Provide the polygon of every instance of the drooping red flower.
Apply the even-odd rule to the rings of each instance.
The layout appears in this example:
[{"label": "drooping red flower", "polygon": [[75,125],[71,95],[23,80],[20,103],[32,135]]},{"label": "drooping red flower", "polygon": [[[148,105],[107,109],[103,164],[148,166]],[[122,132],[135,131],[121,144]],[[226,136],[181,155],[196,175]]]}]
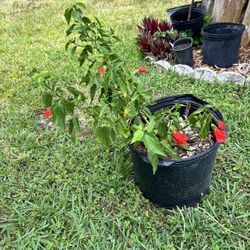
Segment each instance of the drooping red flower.
[{"label": "drooping red flower", "polygon": [[52,112],[50,108],[46,108],[43,113],[44,118],[47,119],[51,117],[52,116]]},{"label": "drooping red flower", "polygon": [[218,121],[218,128],[221,129],[226,129],[227,128],[226,124],[222,121]]},{"label": "drooping red flower", "polygon": [[147,72],[147,68],[145,67],[142,67],[138,68],[137,72],[142,73],[146,73]]},{"label": "drooping red flower", "polygon": [[176,142],[178,144],[183,145],[187,144],[188,138],[188,137],[183,134],[179,132],[173,132],[172,137],[173,135],[173,138]]},{"label": "drooping red flower", "polygon": [[223,129],[217,128],[215,129],[214,129],[213,133],[217,142],[220,143],[224,143],[226,139],[226,131]]},{"label": "drooping red flower", "polygon": [[104,67],[102,66],[101,65],[98,69],[98,74],[103,74],[104,72]]}]

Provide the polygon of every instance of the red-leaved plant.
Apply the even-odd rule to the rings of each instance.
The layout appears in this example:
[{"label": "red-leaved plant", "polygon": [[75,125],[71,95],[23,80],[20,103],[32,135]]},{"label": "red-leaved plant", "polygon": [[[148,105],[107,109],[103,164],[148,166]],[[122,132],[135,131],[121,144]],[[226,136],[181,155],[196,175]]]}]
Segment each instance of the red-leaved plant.
[{"label": "red-leaved plant", "polygon": [[[204,106],[189,114],[188,105],[185,112],[186,116],[181,115],[180,109],[186,108],[178,104],[169,109],[164,109],[153,114],[148,110],[149,96],[142,81],[136,80],[140,73],[147,73],[146,67],[141,67],[131,73],[120,56],[114,52],[113,45],[120,40],[111,29],[105,29],[97,18],[91,20],[85,14],[85,4],[78,3],[65,10],[65,17],[69,25],[67,32],[68,40],[66,48],[71,48],[71,52],[77,55],[80,66],[84,65],[84,75],[79,83],[72,82],[65,86],[53,84],[46,92],[43,96],[46,107],[50,107],[45,110],[44,115],[47,119],[52,115],[53,121],[63,129],[68,131],[74,140],[80,129],[79,114],[90,117],[93,122],[92,126],[94,134],[98,142],[109,148],[120,150],[122,157],[129,143],[138,149],[143,148],[152,164],[154,174],[157,170],[158,160],[163,158],[181,158],[179,151],[189,150],[191,139],[189,135],[192,130],[196,131],[200,140],[204,140],[209,137],[213,142],[216,138],[219,142],[225,141],[225,126],[220,122],[214,121],[208,106]],[[144,23],[145,29],[145,34],[157,33],[158,29],[162,32],[171,28],[167,23],[159,23],[155,20],[145,19]],[[144,28],[140,27],[143,32]]]},{"label": "red-leaved plant", "polygon": [[140,49],[144,54],[148,55],[152,55],[160,59],[166,59],[171,60],[173,57],[173,50],[172,45],[176,40],[180,38],[179,34],[173,31],[171,24],[165,21],[160,21],[157,19],[149,17],[145,17],[142,21],[142,24],[137,26],[139,31],[137,39],[137,43]]}]

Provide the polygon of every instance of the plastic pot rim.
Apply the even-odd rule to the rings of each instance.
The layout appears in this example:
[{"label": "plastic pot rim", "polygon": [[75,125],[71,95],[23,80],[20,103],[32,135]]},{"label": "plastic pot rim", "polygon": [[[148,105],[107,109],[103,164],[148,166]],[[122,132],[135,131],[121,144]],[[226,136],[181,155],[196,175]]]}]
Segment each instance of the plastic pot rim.
[{"label": "plastic pot rim", "polygon": [[192,8],[192,12],[194,11],[202,14],[201,16],[194,19],[192,19],[189,21],[185,20],[187,21],[179,21],[174,19],[174,16],[181,13],[181,14],[189,11],[189,7],[185,7],[185,8],[180,9],[173,13],[170,18],[172,19],[170,20],[176,24],[180,24],[191,23],[195,22],[200,19],[202,19],[205,13],[204,10],[200,9],[201,8],[194,7]]},{"label": "plastic pot rim", "polygon": [[[204,38],[209,39],[220,40],[222,39],[233,38],[241,36],[244,31],[246,26],[244,24],[228,22],[219,22],[211,24],[202,27],[201,33]],[[220,25],[223,27],[224,25],[233,26],[237,26],[242,28],[242,30],[238,30],[237,32],[234,32],[226,34],[227,33],[221,34],[217,34],[205,31],[209,28],[215,27]]]},{"label": "plastic pot rim", "polygon": [[[184,51],[192,47],[193,45],[193,39],[189,37],[185,37],[187,38],[181,38],[177,40],[173,43],[173,48],[174,52],[177,52]],[[182,40],[187,40],[191,43],[190,44],[189,46],[184,48],[185,49],[175,49],[175,44],[180,41]]]}]

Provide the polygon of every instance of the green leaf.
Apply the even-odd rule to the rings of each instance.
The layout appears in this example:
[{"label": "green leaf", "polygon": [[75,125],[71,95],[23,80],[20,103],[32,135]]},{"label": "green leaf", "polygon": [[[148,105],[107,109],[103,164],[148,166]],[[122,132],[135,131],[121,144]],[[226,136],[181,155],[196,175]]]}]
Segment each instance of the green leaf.
[{"label": "green leaf", "polygon": [[77,46],[75,46],[71,49],[70,53],[72,57],[74,55],[77,48]]},{"label": "green leaf", "polygon": [[85,95],[80,91],[73,87],[68,87],[67,90],[74,95],[74,97],[78,99],[79,100],[85,101],[86,99]]},{"label": "green leaf", "polygon": [[72,141],[76,142],[74,141],[76,141],[76,136],[78,132],[79,134],[80,130],[80,126],[79,121],[77,117],[73,117],[73,118],[69,120],[69,133],[71,136]]},{"label": "green leaf", "polygon": [[69,27],[66,31],[66,35],[69,36],[72,32],[76,25],[77,24],[73,24],[70,26]]},{"label": "green leaf", "polygon": [[210,130],[210,126],[213,115],[210,113],[206,114],[204,114],[201,120],[200,119],[201,125],[201,129],[199,133],[201,139],[205,139],[208,135]]},{"label": "green leaf", "polygon": [[83,15],[82,20],[85,24],[87,24],[91,23],[90,19],[85,16],[84,17]]},{"label": "green leaf", "polygon": [[143,141],[144,144],[147,149],[147,152],[153,154],[159,155],[162,156],[166,156],[162,148],[160,143],[156,137],[152,135],[148,134],[144,134]]},{"label": "green leaf", "polygon": [[188,118],[188,119],[192,119],[193,117],[198,115],[206,111],[210,108],[212,108],[212,106],[210,105],[207,105],[203,106],[193,112],[192,112]]},{"label": "green leaf", "polygon": [[96,84],[92,84],[91,89],[90,87],[90,92],[91,104],[93,100],[94,99],[97,88],[97,85]]},{"label": "green leaf", "polygon": [[86,5],[85,4],[81,2],[78,2],[74,5],[77,5],[85,9],[86,9]]},{"label": "green leaf", "polygon": [[71,40],[67,42],[65,46],[65,50],[68,50],[69,45],[71,44]]},{"label": "green leaf", "polygon": [[68,101],[64,100],[63,102],[64,108],[65,106],[65,111],[68,113],[73,113],[74,111],[75,106],[74,102],[70,101]]},{"label": "green leaf", "polygon": [[64,104],[63,106],[62,100],[61,100],[57,102],[53,105],[52,110],[53,115],[53,119],[56,124],[63,129],[65,129],[66,110],[65,109]]},{"label": "green leaf", "polygon": [[172,147],[167,141],[168,140],[162,140],[161,143],[164,147],[164,148],[169,156],[170,156],[174,159],[179,159],[180,157],[179,155]]},{"label": "green leaf", "polygon": [[68,10],[67,8],[64,14],[66,20],[69,26],[70,23],[71,17],[71,16],[73,9],[72,8],[68,8]]},{"label": "green leaf", "polygon": [[148,158],[150,161],[152,166],[153,174],[154,176],[158,168],[158,159],[157,155],[151,152],[148,153]]},{"label": "green leaf", "polygon": [[167,136],[168,128],[167,123],[165,122],[158,122],[158,127],[157,129],[160,136],[160,137],[165,138]]},{"label": "green leaf", "polygon": [[84,49],[83,50],[80,55],[78,59],[79,63],[80,61],[80,66],[82,66],[85,61],[86,60],[88,56],[88,52],[86,48]]},{"label": "green leaf", "polygon": [[141,141],[144,135],[144,133],[143,129],[139,128],[137,128],[139,129],[135,131],[131,142],[132,144],[136,142]]},{"label": "green leaf", "polygon": [[42,97],[44,103],[46,107],[51,107],[52,103],[53,96],[52,95],[48,93],[44,93]]},{"label": "green leaf", "polygon": [[80,23],[82,20],[82,11],[78,8],[73,8],[72,13],[72,15],[71,15],[74,19],[75,21]]},{"label": "green leaf", "polygon": [[90,81],[90,76],[91,74],[89,70],[86,75],[82,77],[81,82],[82,83],[86,83],[86,85],[88,85]]},{"label": "green leaf", "polygon": [[154,117],[151,116],[150,119],[150,121],[146,123],[145,130],[149,133],[150,133],[154,130],[156,125],[156,121],[155,121]]},{"label": "green leaf", "polygon": [[95,18],[99,26],[102,27],[102,25],[98,18],[96,16]]},{"label": "green leaf", "polygon": [[99,142],[108,148],[109,148],[111,144],[115,138],[115,134],[114,130],[106,126],[100,126],[102,127],[97,127],[95,130],[95,135],[98,142]]}]

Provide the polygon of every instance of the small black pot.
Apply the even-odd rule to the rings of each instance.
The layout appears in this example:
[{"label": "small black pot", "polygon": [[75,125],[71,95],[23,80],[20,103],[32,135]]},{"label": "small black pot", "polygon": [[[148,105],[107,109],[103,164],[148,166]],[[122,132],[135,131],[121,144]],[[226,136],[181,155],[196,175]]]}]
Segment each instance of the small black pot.
[{"label": "small black pot", "polygon": [[245,29],[245,25],[234,23],[215,23],[202,28],[203,46],[203,62],[209,65],[215,65],[222,68],[229,67],[238,62],[239,51],[241,40],[242,35]]},{"label": "small black pot", "polygon": [[179,32],[184,31],[191,31],[192,35],[192,37],[199,36],[203,25],[204,10],[200,8],[194,7],[192,9],[191,20],[189,21],[187,21],[188,17],[189,7],[183,7],[172,14],[170,17],[173,27],[173,28]]},{"label": "small black pot", "polygon": [[[135,183],[138,185],[144,196],[154,203],[161,206],[172,208],[178,206],[192,206],[198,203],[203,197],[209,193],[212,171],[215,161],[217,150],[219,145],[216,141],[210,149],[196,156],[184,159],[174,160],[160,160],[155,175],[153,175],[152,166],[146,155],[139,152],[130,144],[130,149],[135,169]],[[148,107],[152,113],[160,109],[173,106],[177,103],[184,104],[191,103],[191,113],[207,103],[191,95],[179,95],[161,99],[156,102],[157,103]],[[214,123],[218,120],[223,120],[222,114],[218,111],[214,109],[209,111],[213,114]],[[185,107],[180,111],[182,115],[185,111]]]},{"label": "small black pot", "polygon": [[188,38],[182,38],[175,41],[173,45],[173,49],[175,53],[177,59],[180,64],[184,64],[188,65],[192,67],[193,65],[193,50],[192,46],[193,44],[193,40],[194,39],[186,37]]}]

